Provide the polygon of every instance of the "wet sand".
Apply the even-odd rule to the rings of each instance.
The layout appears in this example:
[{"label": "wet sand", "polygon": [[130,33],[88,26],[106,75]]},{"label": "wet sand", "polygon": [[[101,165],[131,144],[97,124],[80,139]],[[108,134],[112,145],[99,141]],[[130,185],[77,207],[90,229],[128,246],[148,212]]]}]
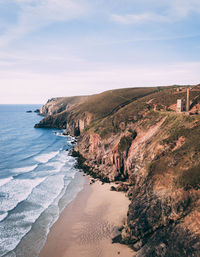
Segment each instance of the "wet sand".
[{"label": "wet sand", "polygon": [[119,244],[112,244],[112,237],[116,235],[118,227],[122,225],[128,209],[129,201],[123,193],[110,191],[110,184],[106,184],[102,185],[101,182],[95,182],[94,184],[90,185],[87,179],[84,188],[77,196],[64,210],[56,223],[52,227],[48,236],[47,241],[39,256],[40,257],[113,257],[117,256],[126,257],[134,257],[134,252],[129,247]]}]

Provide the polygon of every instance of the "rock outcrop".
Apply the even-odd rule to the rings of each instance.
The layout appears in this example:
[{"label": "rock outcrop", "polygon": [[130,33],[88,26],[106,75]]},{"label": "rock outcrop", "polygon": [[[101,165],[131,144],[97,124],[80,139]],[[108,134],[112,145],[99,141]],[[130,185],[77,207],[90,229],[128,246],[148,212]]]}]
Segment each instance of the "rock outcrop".
[{"label": "rock outcrop", "polygon": [[[76,108],[79,105],[88,99],[88,96],[75,96],[73,97],[65,97],[55,98],[49,99],[45,105],[40,109],[40,115],[45,116],[45,118],[39,123],[35,125],[36,128],[40,128],[44,127],[45,128],[49,128],[53,127],[56,128],[65,129],[67,125],[67,124],[71,119],[71,123],[76,122],[71,116],[72,116],[72,110]],[[70,128],[72,127],[71,125]]]},{"label": "rock outcrop", "polygon": [[57,109],[56,106],[63,98],[51,98],[53,99],[49,99],[45,105],[40,109],[40,115],[46,116],[47,115],[52,115],[57,113],[61,110],[60,109],[62,110],[62,105],[60,106],[58,105]]}]

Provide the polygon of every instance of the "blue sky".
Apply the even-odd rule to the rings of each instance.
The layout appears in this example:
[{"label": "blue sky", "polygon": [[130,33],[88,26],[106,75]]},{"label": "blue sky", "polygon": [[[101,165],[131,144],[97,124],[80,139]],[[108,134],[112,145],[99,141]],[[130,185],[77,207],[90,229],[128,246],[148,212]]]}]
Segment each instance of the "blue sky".
[{"label": "blue sky", "polygon": [[48,98],[58,96],[65,96],[96,93],[113,88],[145,86],[155,86],[175,84],[198,84],[200,79],[200,0],[80,0],[0,0],[0,103],[44,103]]}]

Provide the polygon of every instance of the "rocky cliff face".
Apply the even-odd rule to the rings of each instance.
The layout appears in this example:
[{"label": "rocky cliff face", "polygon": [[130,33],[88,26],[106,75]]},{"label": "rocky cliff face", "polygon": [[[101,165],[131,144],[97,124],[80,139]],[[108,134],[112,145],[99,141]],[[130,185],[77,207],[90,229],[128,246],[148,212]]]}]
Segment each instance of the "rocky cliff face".
[{"label": "rocky cliff face", "polygon": [[56,106],[59,101],[63,99],[64,98],[51,98],[53,99],[49,99],[45,105],[41,107],[43,108],[40,109],[40,115],[44,116],[48,115],[52,115],[62,111],[62,106],[58,106],[58,107]]},{"label": "rocky cliff face", "polygon": [[[37,128],[42,127],[49,128],[53,127],[55,128],[66,129],[67,126],[69,127],[70,133],[75,134],[76,130],[80,123],[80,130],[82,130],[83,126],[81,122],[77,122],[76,116],[72,115],[73,110],[79,105],[88,99],[88,96],[76,96],[72,97],[65,97],[55,98],[49,99],[45,105],[40,109],[40,115],[45,116],[45,118],[39,123],[34,126]],[[86,117],[86,122],[87,124],[88,120]],[[71,126],[68,126],[69,122]],[[72,128],[72,127],[74,127],[74,132]]]},{"label": "rocky cliff face", "polygon": [[[167,145],[160,144],[160,138],[166,137],[165,125],[166,117],[161,117],[154,125],[147,129],[142,128],[140,123],[132,125],[122,133],[102,140],[98,134],[92,133],[86,133],[80,139],[76,148],[86,160],[85,164],[91,167],[91,173],[104,178],[107,177],[111,181],[118,181],[119,184],[115,190],[126,190],[131,202],[127,216],[127,221],[121,233],[121,242],[132,246],[134,250],[138,252],[136,256],[167,256],[199,256],[200,250],[200,215],[199,202],[200,191],[192,189],[188,190],[176,187],[174,183],[176,176],[172,171],[175,165],[174,160],[170,159],[166,166],[156,172],[153,169],[154,161],[161,159],[169,154],[170,151]],[[128,138],[131,142],[123,147],[121,144],[123,138]],[[133,130],[135,132],[133,138]]]},{"label": "rocky cliff face", "polygon": [[[80,105],[66,112],[47,116],[42,125],[55,126],[65,128],[71,134],[79,136],[78,144],[75,149],[82,157],[82,161],[90,174],[105,181],[116,181],[118,185],[112,190],[124,190],[131,201],[126,222],[118,239],[121,243],[128,244],[137,252],[137,257],[157,256],[162,257],[178,256],[183,257],[193,256],[200,257],[200,165],[199,161],[200,155],[199,141],[200,129],[200,119],[198,115],[192,116],[174,113],[170,108],[177,97],[173,91],[153,93],[138,100],[129,101],[127,105],[120,103],[121,108],[112,105],[113,109],[109,110],[105,117],[105,107],[101,117],[90,111],[86,111],[85,106]],[[195,92],[193,97],[197,100],[197,96]],[[87,102],[87,110],[90,107]]]}]

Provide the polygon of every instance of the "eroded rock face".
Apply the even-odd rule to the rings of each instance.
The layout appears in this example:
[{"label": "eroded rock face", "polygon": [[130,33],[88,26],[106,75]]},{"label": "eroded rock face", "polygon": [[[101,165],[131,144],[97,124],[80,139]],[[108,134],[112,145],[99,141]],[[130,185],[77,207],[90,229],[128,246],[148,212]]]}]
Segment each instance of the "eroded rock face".
[{"label": "eroded rock face", "polygon": [[139,251],[137,255],[138,256],[198,256],[199,246],[199,237],[195,238],[189,230],[182,227],[181,222],[183,222],[186,215],[190,212],[193,199],[189,193],[181,190],[180,191],[168,194],[167,192],[162,197],[156,195],[152,188],[147,188],[147,192],[140,192],[142,193],[134,192],[133,194],[133,198],[129,207],[127,223],[122,232],[122,242],[130,244],[135,250]]},{"label": "eroded rock face", "polygon": [[167,226],[163,228],[158,230],[153,234],[149,237],[146,243],[138,252],[136,256],[139,257],[148,257],[152,256],[159,257],[169,257],[180,256],[184,257],[193,256],[198,257],[199,255],[199,238],[194,237],[190,232],[191,231],[184,230],[181,225],[182,224],[172,224],[174,225]]},{"label": "eroded rock face", "polygon": [[[186,225],[185,219],[188,215],[192,215],[196,200],[199,198],[199,191],[186,191],[181,188],[173,188],[173,176],[169,173],[161,172],[161,174],[154,174],[149,166],[150,163],[164,155],[169,148],[158,143],[158,138],[162,132],[161,126],[166,119],[160,119],[156,124],[152,126],[147,130],[143,130],[140,126],[136,124],[131,128],[137,131],[137,135],[132,142],[128,149],[124,151],[119,150],[120,138],[128,135],[128,129],[122,133],[106,139],[101,139],[100,136],[94,133],[87,133],[81,136],[76,149],[83,155],[86,160],[85,163],[92,168],[92,172],[100,173],[109,178],[110,181],[120,180],[121,181],[126,181],[126,187],[128,184],[127,194],[131,200],[127,216],[127,220],[121,233],[121,242],[132,246],[137,253],[136,257],[158,256],[156,257],[192,256],[199,257],[200,249],[200,240],[199,236],[200,228],[200,223],[196,220],[191,221],[190,226]],[[199,227],[199,231],[195,235],[191,229],[193,226]],[[168,162],[169,167],[173,166],[171,162]]]},{"label": "eroded rock face", "polygon": [[132,183],[134,179],[139,179],[135,175],[139,170],[141,175],[145,178],[145,174],[146,166],[155,156],[158,152],[162,151],[161,146],[155,143],[149,144],[149,143],[153,138],[159,130],[160,126],[164,123],[164,118],[155,125],[150,128],[149,131],[143,131],[135,125],[131,128],[133,132],[137,129],[136,135],[131,140],[130,145],[126,145],[127,148],[121,149],[120,144],[121,138],[125,137],[129,138],[131,133],[129,132],[130,128],[127,128],[124,132],[110,137],[105,139],[101,139],[99,135],[95,133],[87,133],[81,136],[80,140],[79,140],[77,149],[86,159],[87,165],[97,169],[104,174],[109,177],[110,181],[128,179]]},{"label": "eroded rock face", "polygon": [[62,99],[63,98],[51,98],[53,99],[49,99],[45,105],[41,107],[43,108],[40,109],[40,115],[44,116],[56,114],[57,112],[61,111],[62,107],[60,106],[57,108],[55,107],[58,101]]},{"label": "eroded rock face", "polygon": [[85,125],[89,123],[90,121],[90,116],[92,116],[88,114],[82,115],[84,117],[78,117],[75,113],[73,116],[73,110],[79,105],[85,101],[88,97],[89,96],[76,96],[72,97],[65,97],[55,98],[49,99],[45,105],[40,109],[40,115],[45,116],[39,123],[34,126],[37,128],[54,128],[67,129],[66,133],[68,132],[71,134],[75,135],[79,135],[81,130],[82,132],[83,130]]},{"label": "eroded rock face", "polygon": [[89,113],[86,112],[82,114],[80,118],[80,116],[73,116],[69,115],[69,117],[68,117],[65,129],[66,129],[66,133],[68,133],[74,136],[80,136],[80,134],[82,134],[84,130],[90,123],[92,119],[92,115]]}]

